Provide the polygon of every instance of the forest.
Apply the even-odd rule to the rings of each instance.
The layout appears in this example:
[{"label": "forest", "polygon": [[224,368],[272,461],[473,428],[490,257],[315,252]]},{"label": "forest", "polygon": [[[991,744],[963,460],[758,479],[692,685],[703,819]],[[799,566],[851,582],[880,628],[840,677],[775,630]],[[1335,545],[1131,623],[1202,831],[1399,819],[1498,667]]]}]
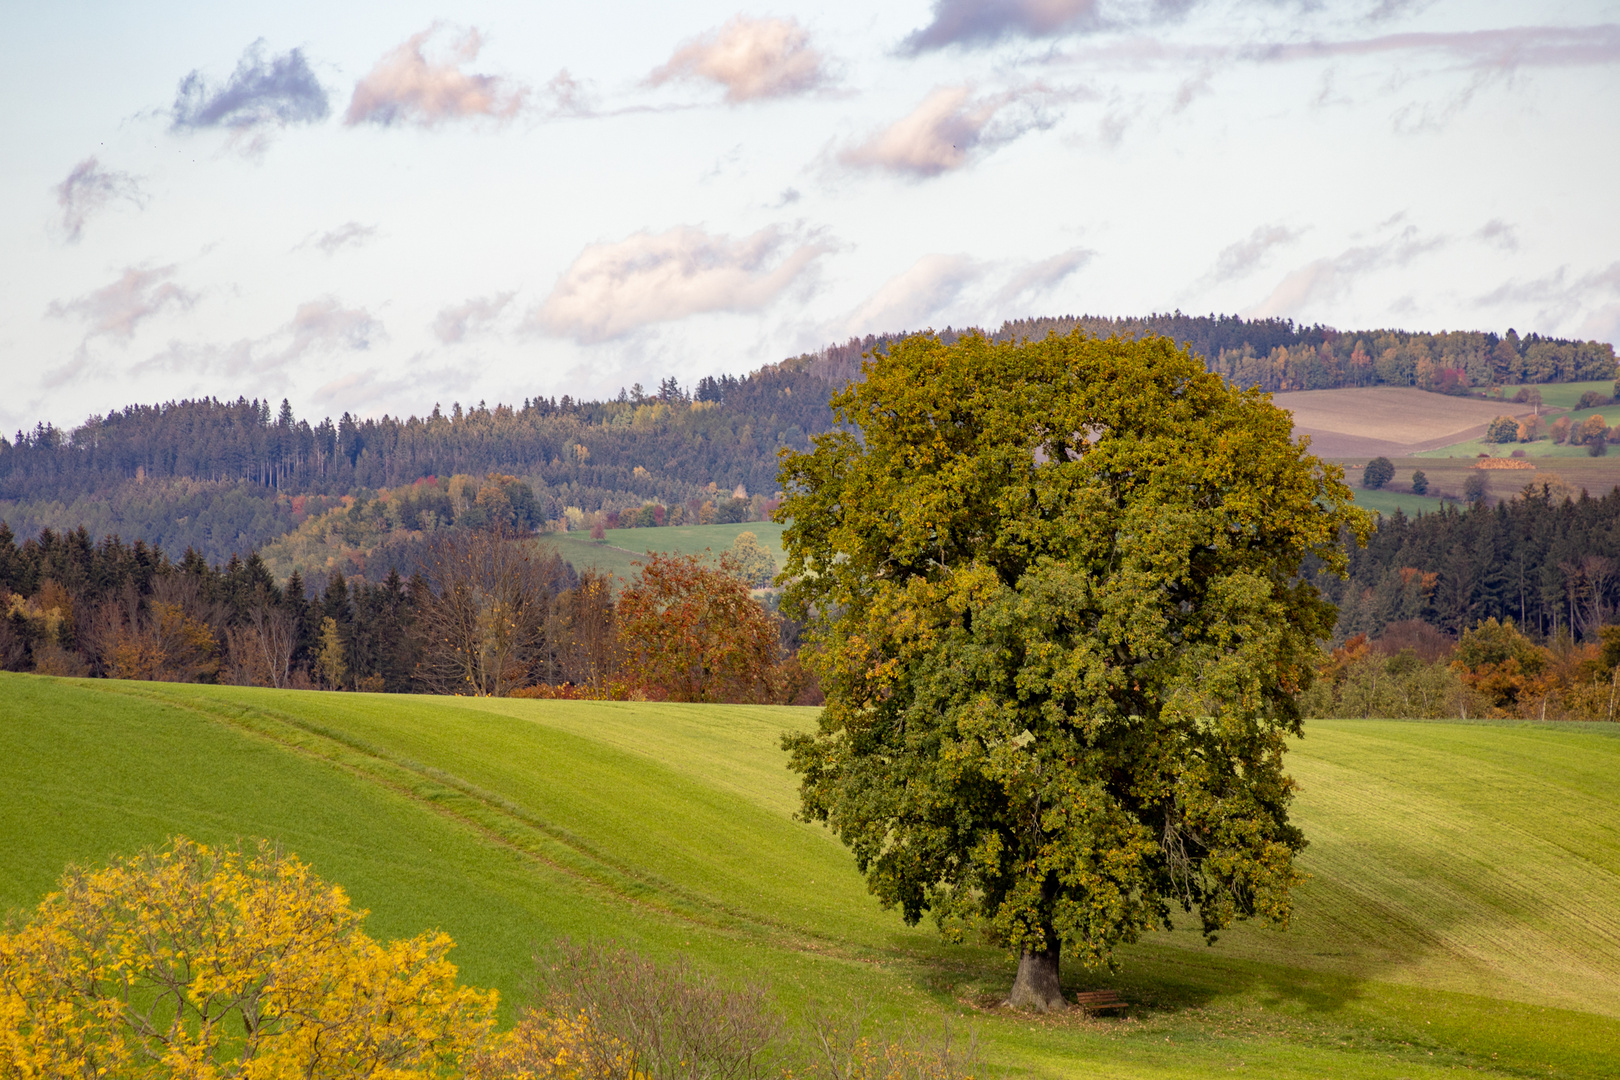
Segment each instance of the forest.
[{"label": "forest", "polygon": [[[22,538],[48,528],[137,537],[177,558],[190,547],[212,563],[244,556],[351,499],[363,502],[426,478],[509,474],[531,485],[543,521],[562,521],[570,506],[586,513],[685,504],[721,491],[768,498],[775,493],[778,450],[807,448],[810,437],[833,427],[828,398],[834,389],[859,375],[861,358],[908,335],[890,334],[855,339],[765,366],[743,377],[706,377],[688,389],[666,377],[654,392],[637,385],[604,402],[537,396],[516,405],[436,405],[426,416],[299,419],[287,401],[200,399],[126,407],[65,430],[43,423],[0,440],[0,517]],[[1459,392],[1507,384],[1614,378],[1615,356],[1608,344],[1479,332],[1340,331],[1283,320],[1173,314],[1141,318],[1065,317],[1009,321],[988,336],[1003,341],[1081,330],[1097,335],[1168,334],[1235,384],[1282,390],[1387,384]],[[950,341],[969,331],[946,327],[940,338]]]}]

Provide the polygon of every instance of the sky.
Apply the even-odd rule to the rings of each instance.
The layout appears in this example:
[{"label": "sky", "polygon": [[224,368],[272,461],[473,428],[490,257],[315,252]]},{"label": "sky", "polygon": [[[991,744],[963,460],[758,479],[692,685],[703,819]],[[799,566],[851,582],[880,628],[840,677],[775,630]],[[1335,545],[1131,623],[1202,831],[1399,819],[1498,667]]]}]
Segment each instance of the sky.
[{"label": "sky", "polygon": [[1236,313],[1358,329],[1530,331],[1620,343],[1620,2],[1170,0],[933,0],[754,7],[727,0],[668,3],[266,3],[8,4],[6,61],[0,65],[0,431],[72,425],[121,406],[193,397],[289,399],[299,416],[409,414],[540,396],[608,397],[624,386],[747,371],[857,335],[1059,314]]}]

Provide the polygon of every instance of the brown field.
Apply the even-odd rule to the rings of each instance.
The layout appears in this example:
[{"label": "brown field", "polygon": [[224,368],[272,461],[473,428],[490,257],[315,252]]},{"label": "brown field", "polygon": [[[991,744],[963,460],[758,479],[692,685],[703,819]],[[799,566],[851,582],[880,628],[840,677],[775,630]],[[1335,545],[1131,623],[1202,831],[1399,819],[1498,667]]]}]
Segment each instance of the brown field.
[{"label": "brown field", "polygon": [[1434,449],[1479,436],[1495,416],[1528,414],[1530,410],[1520,404],[1448,396],[1410,388],[1374,387],[1279,393],[1273,395],[1274,404],[1293,413],[1296,433],[1311,435],[1313,452],[1325,458],[1368,458],[1381,455],[1391,458]]}]

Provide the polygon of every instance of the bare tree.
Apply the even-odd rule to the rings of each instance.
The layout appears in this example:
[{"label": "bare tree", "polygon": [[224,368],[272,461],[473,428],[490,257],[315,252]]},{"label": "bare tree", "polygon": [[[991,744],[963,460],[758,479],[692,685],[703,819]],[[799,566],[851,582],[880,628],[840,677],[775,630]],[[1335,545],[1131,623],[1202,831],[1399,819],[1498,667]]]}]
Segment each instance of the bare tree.
[{"label": "bare tree", "polygon": [[250,609],[245,623],[227,628],[226,639],[229,656],[229,671],[233,681],[239,684],[287,688],[291,680],[291,660],[297,644],[297,623],[292,614],[282,608],[261,602]]},{"label": "bare tree", "polygon": [[436,693],[501,697],[530,682],[532,669],[544,654],[555,584],[564,572],[559,558],[537,559],[529,542],[497,532],[462,530],[438,540],[429,556],[427,577],[430,589],[420,600],[420,624],[424,654],[417,670],[418,678]]}]

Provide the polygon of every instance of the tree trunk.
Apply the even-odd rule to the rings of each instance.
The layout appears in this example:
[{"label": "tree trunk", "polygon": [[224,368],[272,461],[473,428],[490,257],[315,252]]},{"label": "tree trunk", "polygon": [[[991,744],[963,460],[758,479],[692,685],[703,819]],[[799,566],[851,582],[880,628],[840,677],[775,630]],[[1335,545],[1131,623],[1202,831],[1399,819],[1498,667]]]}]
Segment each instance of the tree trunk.
[{"label": "tree trunk", "polygon": [[1059,982],[1059,949],[1053,948],[1040,952],[1022,951],[1017,974],[1007,1005],[1017,1009],[1029,1008],[1041,1013],[1063,1009],[1065,1005]]}]

